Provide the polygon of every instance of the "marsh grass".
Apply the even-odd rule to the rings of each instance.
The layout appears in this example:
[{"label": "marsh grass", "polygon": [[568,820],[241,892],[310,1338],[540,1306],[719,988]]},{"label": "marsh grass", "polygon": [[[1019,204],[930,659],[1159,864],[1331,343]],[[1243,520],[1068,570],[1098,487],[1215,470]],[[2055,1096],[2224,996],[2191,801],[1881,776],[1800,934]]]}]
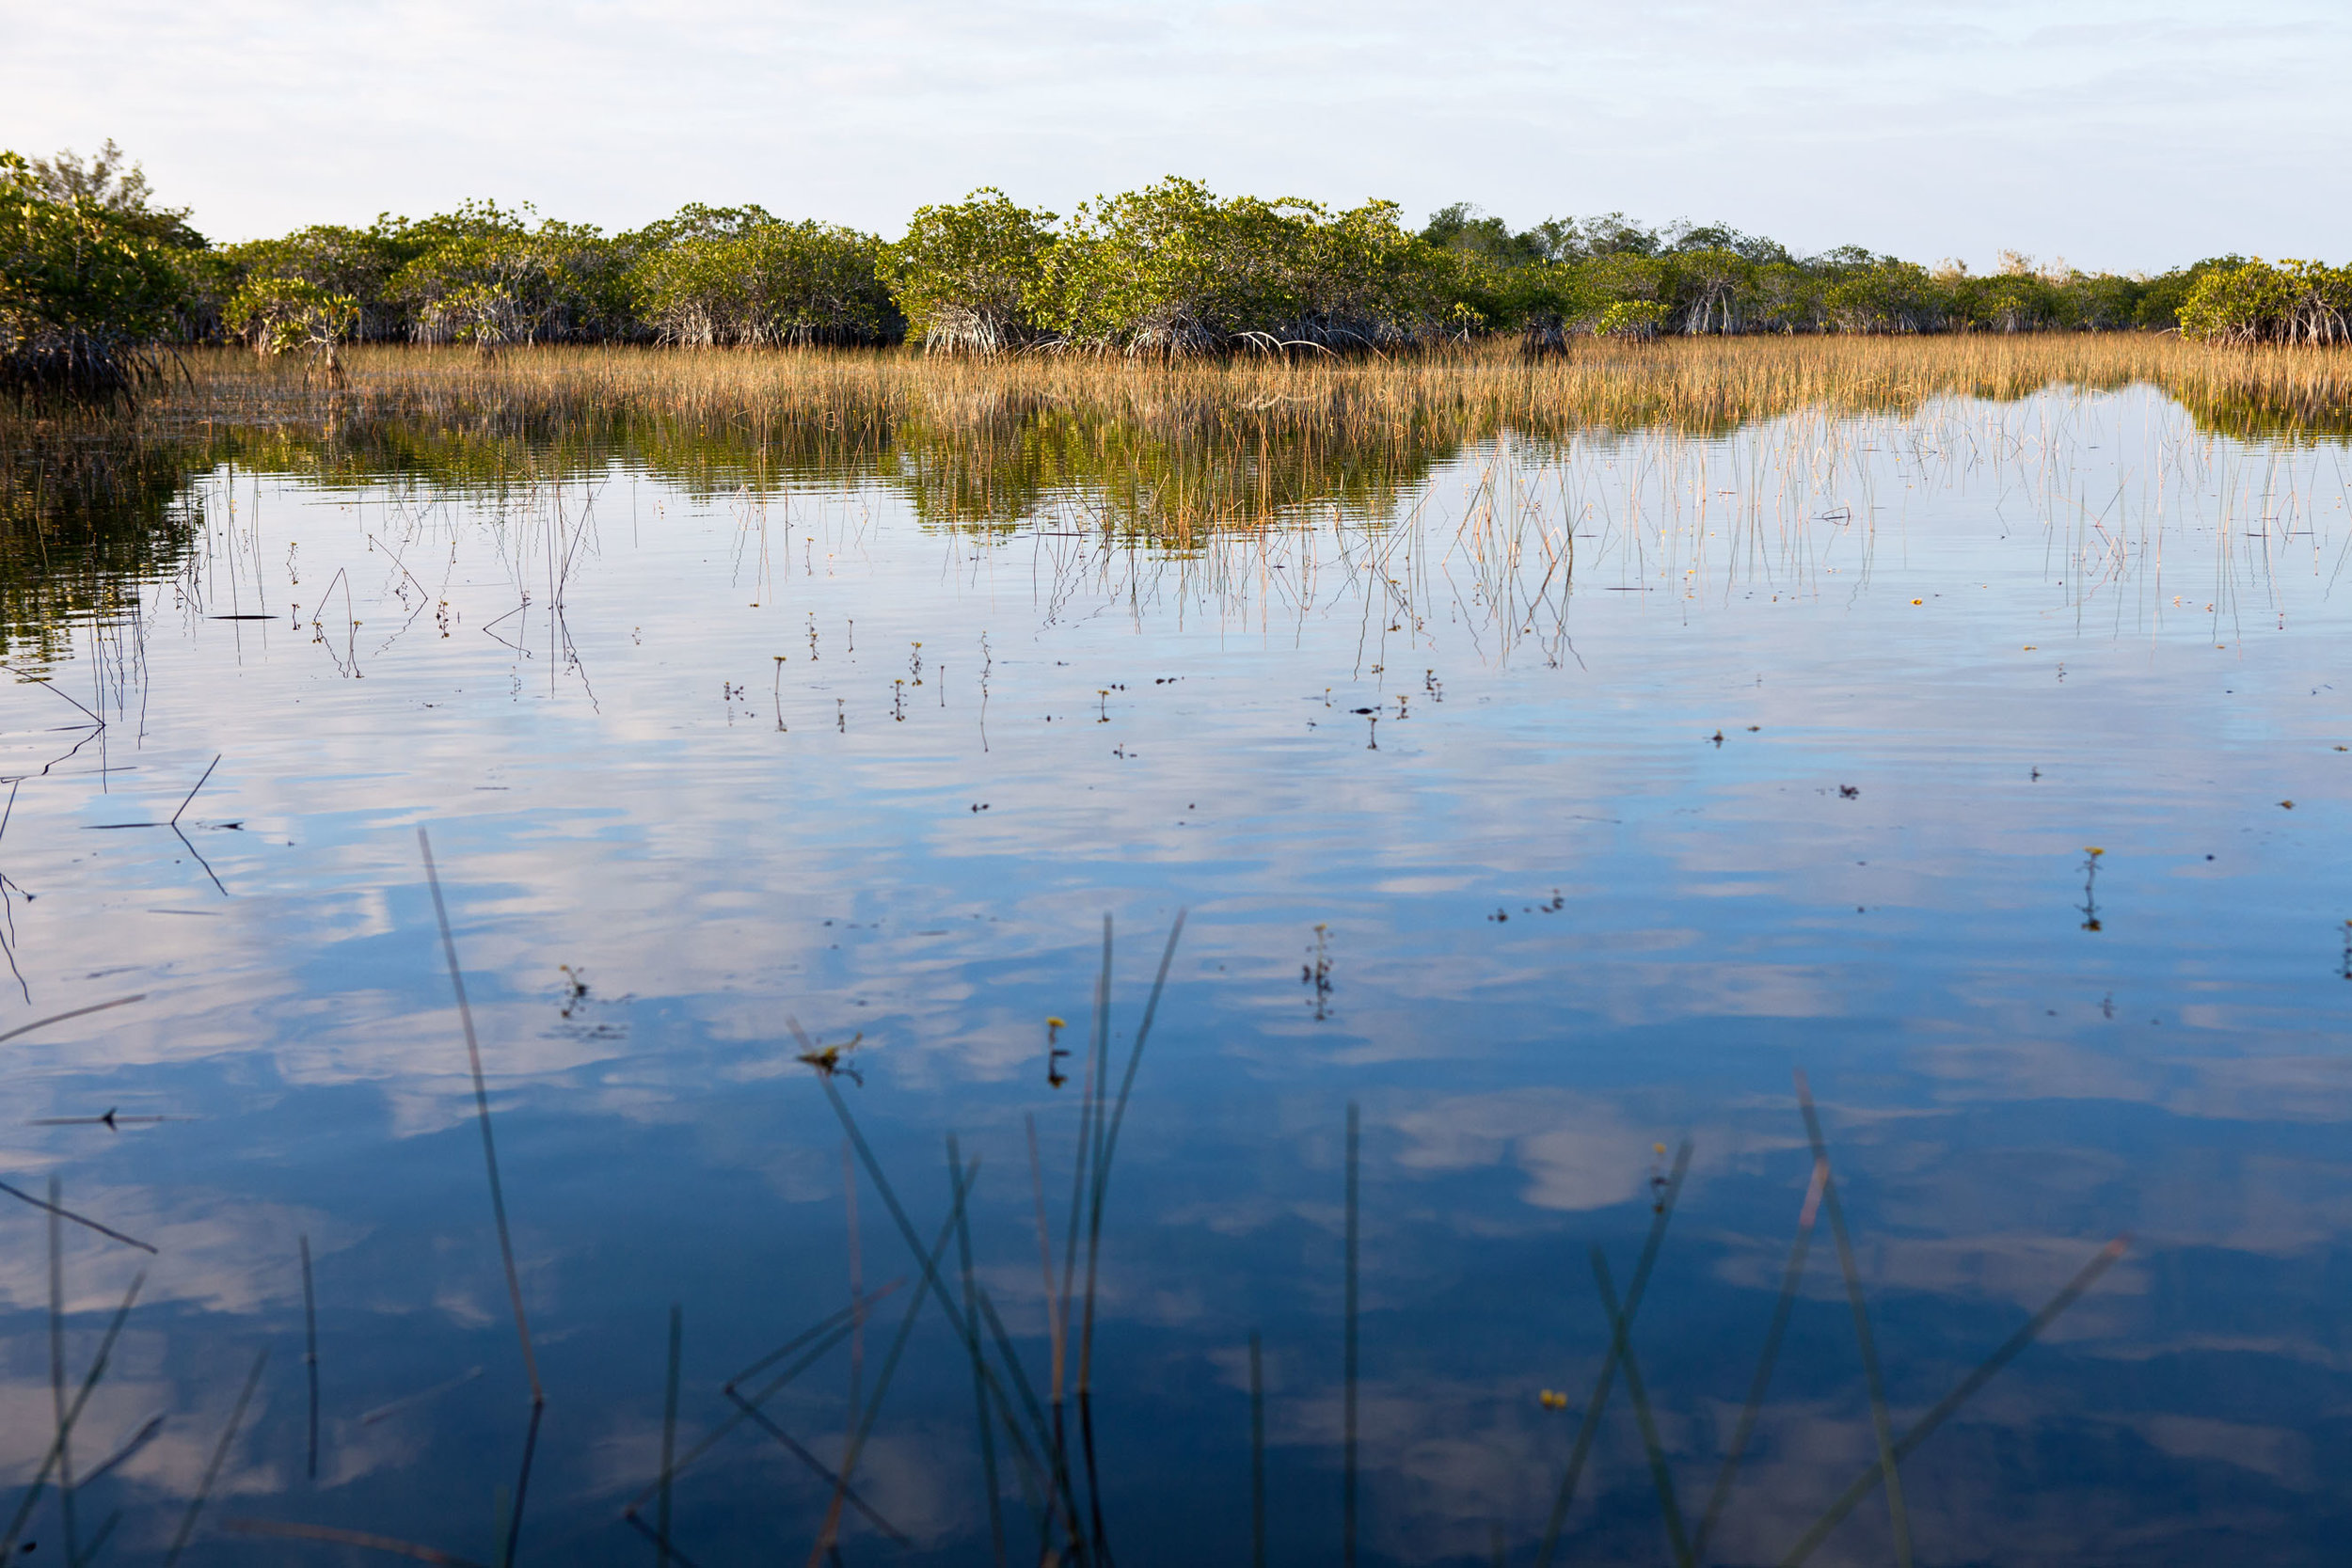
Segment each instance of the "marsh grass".
[{"label": "marsh grass", "polygon": [[226,349],[191,352],[188,374],[135,417],[160,429],[195,415],[230,425],[350,416],[365,408],[485,416],[526,408],[583,421],[619,409],[821,432],[846,448],[878,442],[907,422],[973,432],[1046,409],[1081,410],[1165,433],[1181,428],[1243,442],[1288,434],[1341,441],[1465,438],[1508,430],[1531,436],[1660,427],[1710,435],[1804,407],[1853,413],[1904,411],[1938,395],[2012,399],[2058,384],[2096,389],[2152,384],[2236,433],[2344,433],[2352,415],[2352,350],[2322,348],[2217,349],[2164,335],[2115,334],[1702,339],[1648,343],[1581,342],[1572,353],[1529,361],[1506,345],[1472,343],[1392,358],[1289,360],[1272,357],[1141,363],[1054,355],[981,360],[892,350],[545,347],[484,357],[465,351],[366,346],[350,352],[345,388],[323,388],[288,367]]},{"label": "marsh grass", "polygon": [[1539,443],[1599,432],[1663,431],[1706,437],[1794,412],[1909,413],[1943,396],[2012,400],[2057,386],[2106,391],[2140,383],[2161,388],[2217,434],[2342,438],[2352,432],[2352,349],[2215,349],[2169,337],[2106,335],[1714,339],[1632,345],[1594,341],[1533,362],[1500,345],[1468,344],[1405,357],[1298,361],[1254,357],[1137,365],[1082,356],[928,357],[909,350],[537,348],[483,357],[469,351],[365,346],[351,352],[345,388],[327,389],[287,366],[229,350],[191,351],[185,375],[133,411],[45,413],[0,406],[0,522],[47,518],[53,528],[168,500],[172,471],[218,463],[322,478],[420,475],[444,484],[497,485],[617,458],[707,493],[773,490],[800,480],[888,473],[913,491],[926,515],[970,524],[1014,523],[1042,498],[1080,487],[1099,495],[1106,515],[1180,531],[1261,518],[1303,500],[1377,509],[1462,444],[1504,436]]},{"label": "marsh grass", "polygon": [[[2139,334],[1580,341],[1571,352],[1531,361],[1494,344],[1459,345],[1404,357],[1292,361],[1270,357],[1135,364],[1084,356],[930,357],[905,350],[550,347],[498,353],[376,346],[354,351],[341,389],[240,352],[195,351],[171,388],[117,413],[0,408],[0,644],[40,664],[62,655],[74,621],[109,625],[142,613],[133,586],[187,562],[239,471],[401,496],[460,496],[505,512],[531,512],[616,473],[643,474],[705,505],[725,502],[766,545],[770,507],[810,493],[894,492],[925,527],[985,537],[1084,538],[1106,569],[1113,546],[1180,566],[1190,587],[1234,604],[1284,599],[1304,574],[1275,583],[1268,555],[1344,523],[1372,546],[1343,567],[1375,569],[1394,590],[1389,630],[1406,630],[1430,561],[1379,542],[1415,532],[1440,467],[1466,462],[1479,472],[1470,512],[1438,549],[1461,547],[1506,640],[1562,616],[1542,606],[1585,566],[1570,516],[1595,515],[1601,534],[1699,561],[1702,542],[1727,508],[1743,538],[1772,541],[1785,574],[1811,571],[1807,530],[1854,518],[1886,420],[1920,465],[2018,464],[2048,489],[2073,453],[2064,421],[2003,407],[2036,392],[2153,388],[2186,409],[2138,482],[2219,495],[2224,511],[2265,508],[2252,473],[2206,483],[2232,461],[2219,436],[2309,446],[2352,439],[2352,348],[2217,348]],[[2093,583],[2127,569],[2137,546],[2052,490]],[[1733,431],[1756,431],[1754,452],[1720,458]]]}]

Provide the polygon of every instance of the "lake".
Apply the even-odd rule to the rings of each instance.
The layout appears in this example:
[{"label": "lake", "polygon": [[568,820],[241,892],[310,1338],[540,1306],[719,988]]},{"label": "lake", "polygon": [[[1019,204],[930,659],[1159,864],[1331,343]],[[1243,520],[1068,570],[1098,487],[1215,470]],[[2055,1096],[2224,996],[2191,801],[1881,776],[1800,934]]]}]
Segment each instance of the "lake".
[{"label": "lake", "polygon": [[[1537,438],[1496,431],[1323,466],[1275,448],[1092,437],[1093,467],[1057,460],[1047,416],[1024,417],[986,463],[946,436],[748,467],[648,428],[572,440],[391,414],[200,433],[93,501],[80,546],[19,546],[7,580],[7,1128],[1,1456],[15,1510],[104,1342],[112,1351],[70,1433],[71,1515],[52,1484],[26,1522],[40,1553],[253,1561],[652,1562],[755,1560],[860,1562],[1036,1561],[1042,1546],[1125,1563],[1571,1561],[2156,1563],[2333,1561],[2352,1515],[2352,1359],[2342,1302],[2352,1266],[2352,841],[2351,524],[2342,443],[2223,434],[2138,386]],[[447,957],[459,964],[480,1057],[480,1101]],[[1641,1291],[1619,1354],[1604,1302]]]}]

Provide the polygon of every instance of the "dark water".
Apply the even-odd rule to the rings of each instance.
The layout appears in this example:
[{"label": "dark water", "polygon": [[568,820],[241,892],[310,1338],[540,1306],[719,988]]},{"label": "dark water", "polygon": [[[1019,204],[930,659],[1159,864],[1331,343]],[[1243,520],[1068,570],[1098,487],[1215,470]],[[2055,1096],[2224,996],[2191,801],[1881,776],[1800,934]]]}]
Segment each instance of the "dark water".
[{"label": "dark water", "polygon": [[[1361,1562],[1534,1561],[1611,1339],[1589,1248],[1627,1290],[1684,1139],[1692,1154],[1628,1340],[1685,1529],[1695,1529],[1755,1378],[1814,1168],[1792,1073],[1810,1078],[1896,1438],[2126,1233],[2123,1256],[1899,1464],[1902,1505],[1920,1563],[2334,1561],[2352,1518],[2352,1287],[2350,681],[2344,451],[2221,440],[2148,391],[1781,421],[1711,440],[1651,434],[1437,453],[1390,498],[1332,495],[1170,546],[1082,483],[1050,487],[987,527],[951,527],[889,466],[770,485],[691,484],[596,451],[494,481],[412,466],[212,463],[151,509],[140,545],[19,565],[11,664],[52,683],[0,686],[12,802],[0,844],[15,974],[0,1029],[139,994],[8,1040],[5,1180],[156,1248],[62,1226],[63,1396],[70,1403],[135,1273],[147,1279],[70,1444],[76,1482],[161,1422],[72,1503],[76,1548],[160,1559],[212,1475],[185,1562],[393,1560],[348,1544],[254,1536],[252,1520],[385,1536],[482,1561],[654,1562],[623,1510],[661,1470],[670,1312],[682,1315],[675,1452],[728,1419],[727,1379],[863,1291],[894,1291],[762,1409],[825,1466],[840,1464],[855,1401],[879,1405],[850,1483],[907,1544],[846,1513],[842,1561],[993,1561],[990,1462],[1009,1561],[1037,1559],[1040,1525],[1013,1437],[1052,1381],[1029,1117],[1058,1291],[1107,914],[1111,1075],[1124,1073],[1170,923],[1184,918],[1104,1189],[1091,1363],[1092,1467],[1106,1540],[1123,1565],[1250,1560],[1250,1335],[1262,1337],[1267,1560],[1338,1561],[1344,1537],[1346,1119],[1359,1106],[1357,1552]],[[1839,1245],[1820,1215],[1754,1433],[1706,1560],[1777,1562],[1879,1452]],[[740,1425],[675,1478],[675,1544],[695,1563],[805,1560],[832,1492],[772,1434]],[[13,1508],[56,1433],[46,1220],[8,1200],[0,1445]],[[1637,1410],[1616,1374],[1559,1542],[1560,1561],[1676,1560]],[[418,848],[429,828],[479,1036],[520,1291],[546,1397],[517,1526],[511,1501],[532,1425],[466,1053]],[[981,1449],[957,1244],[898,1353],[924,1274],[891,1207],[929,1248],[951,1212],[947,1136],[978,1169],[967,1213],[974,1275],[1006,1329],[986,1360],[1008,1402]],[[1873,1488],[1810,1560],[1895,1560],[1889,1497]],[[794,1024],[826,1046],[874,1165],[860,1168]],[[317,1331],[314,1480],[300,1247],[308,1238]],[[44,1562],[69,1544],[54,1490],[29,1527]],[[1074,1404],[1065,1420],[1084,1531],[1093,1511]]]}]

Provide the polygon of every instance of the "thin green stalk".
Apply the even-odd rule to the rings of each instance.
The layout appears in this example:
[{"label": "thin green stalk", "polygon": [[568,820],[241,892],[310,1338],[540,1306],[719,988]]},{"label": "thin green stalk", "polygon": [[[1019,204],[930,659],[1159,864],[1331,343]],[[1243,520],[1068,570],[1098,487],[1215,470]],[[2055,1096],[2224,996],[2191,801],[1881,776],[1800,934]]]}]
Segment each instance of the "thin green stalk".
[{"label": "thin green stalk", "polygon": [[1736,1474],[1754,1432],[1792,1310],[1828,1175],[1826,1164],[1818,1161],[1814,1164],[1773,1314],[1742,1413],[1719,1470],[1703,1518],[1692,1540],[1692,1558],[1704,1560],[1706,1547],[1726,1505]]},{"label": "thin green stalk", "polygon": [[135,1277],[100,1343],[98,1353],[59,1430],[4,1534],[0,1534],[0,1560],[5,1560],[14,1548],[38,1502],[41,1489],[58,1461],[65,1443],[104,1371],[127,1317],[145,1282],[144,1271]]},{"label": "thin green stalk", "polygon": [[[2023,1351],[2061,1314],[2070,1307],[2126,1250],[2129,1237],[2121,1234],[2109,1242],[2048,1304],[1973,1370],[1892,1446],[1897,1463],[1916,1450],[1939,1426]],[[1879,1482],[1883,1464],[1873,1461],[1780,1560],[1780,1568],[1798,1568]]]},{"label": "thin green stalk", "polygon": [[243,1420],[245,1413],[266,1363],[268,1349],[265,1344],[257,1353],[254,1362],[201,1481],[164,1560],[164,1568],[172,1568],[184,1549]]},{"label": "thin green stalk", "polygon": [[122,1517],[121,1511],[118,1509],[111,1512],[99,1528],[83,1546],[80,1556],[80,1561],[86,1564],[95,1560]]},{"label": "thin green stalk", "polygon": [[1353,1101],[1347,1107],[1345,1144],[1345,1227],[1343,1274],[1343,1568],[1355,1568],[1358,1540],[1358,1433],[1359,1210],[1359,1109]]},{"label": "thin green stalk", "polygon": [[670,1544],[673,1528],[673,1481],[682,1350],[682,1305],[673,1303],[669,1317],[661,1454],[661,1474],[656,1517],[660,1543],[658,1560],[659,1568],[670,1568],[672,1557]]},{"label": "thin green stalk", "polygon": [[[739,1411],[717,1425],[695,1445],[626,1503],[624,1513],[631,1519],[665,1484],[683,1472],[750,1418],[748,1412],[763,1405],[841,1342],[851,1331],[849,1323],[838,1321],[849,1313],[834,1314],[834,1326],[825,1332],[803,1355],[748,1399],[738,1399]],[[869,1307],[888,1291],[870,1294],[865,1304]],[[736,1398],[734,1382],[723,1388],[730,1398]],[[671,1551],[684,1560],[673,1543]]]},{"label": "thin green stalk", "polygon": [[[957,1235],[963,1291],[964,1323],[963,1343],[973,1363],[973,1384],[976,1405],[976,1417],[993,1560],[1001,1568],[1007,1561],[1007,1547],[1002,1515],[1001,1486],[997,1466],[988,1395],[981,1365],[982,1352],[974,1323],[974,1258],[967,1216],[960,1215]],[[946,1138],[949,1170],[961,1171],[961,1164],[957,1139],[952,1132]],[[1033,1168],[1035,1156],[1034,1122],[1030,1128]]]},{"label": "thin green stalk", "polygon": [[[849,1484],[923,1307],[938,1276],[938,1263],[961,1218],[978,1162],[975,1160],[969,1169],[953,1174],[953,1210],[926,1260],[925,1281],[918,1285],[875,1382],[874,1388],[862,1412],[852,1413],[856,1425],[840,1467],[840,1476],[816,1544],[808,1560],[808,1568],[817,1568],[834,1545]],[[953,1307],[944,1289],[938,1291],[944,1307]]]},{"label": "thin green stalk", "polygon": [[493,1211],[520,1347],[534,1406],[545,1402],[522,1298],[496,1153],[481,1053],[449,920],[426,830],[420,825],[417,834],[459,1013],[470,1066]]},{"label": "thin green stalk", "polygon": [[1591,1250],[1591,1262],[1601,1301],[1613,1325],[1613,1353],[1621,1367],[1660,1502],[1674,1559],[1680,1568],[1692,1568],[1692,1555],[1650,1405],[1602,1249],[1597,1243]]},{"label": "thin green stalk", "polygon": [[1085,1289],[1076,1389],[1089,1490],[1094,1549],[1099,1560],[1107,1565],[1111,1557],[1103,1513],[1091,1413],[1091,1355],[1096,1317],[1098,1268],[1108,1180],[1118,1137],[1184,923],[1181,910],[1174,921],[1124,1071],[1115,1106],[1107,1115],[1101,1100],[1107,1091],[1111,922],[1106,914],[1104,927],[1104,961],[1098,989],[1098,1059],[1091,1076],[1096,1095],[1094,1115],[1096,1143],[1091,1174]]},{"label": "thin green stalk", "polygon": [[[1082,1393],[1089,1388],[1096,1293],[1097,1262],[1110,1171],[1120,1132],[1186,915],[1181,910],[1172,923],[1162,958],[1101,1144],[1094,1168],[1088,1243],[1087,1280],[1077,1386]],[[1107,952],[1108,924],[1106,919],[1106,957],[1104,1005],[1107,1014]]]},{"label": "thin green stalk", "polygon": [[731,1389],[837,1326],[846,1330],[850,1320],[898,1288],[902,1281],[894,1280],[876,1291],[868,1293],[863,1301],[838,1309],[731,1377],[724,1386]]},{"label": "thin green stalk", "polygon": [[[1098,1064],[1106,1061],[1107,995],[1112,963],[1112,920],[1104,914],[1103,958],[1096,989],[1095,1040],[1089,1050],[1082,1087],[1080,1121],[1073,1162],[1072,1193],[1064,1254],[1059,1322],[1066,1327],[1073,1321],[1074,1273],[1085,1207],[1088,1173],[1094,1148],[1096,1105],[1101,1090]],[[1064,1387],[1057,1365],[1052,1401],[1057,1413],[1060,1409]]]},{"label": "thin green stalk", "polygon": [[678,1568],[699,1568],[698,1564],[674,1543],[666,1541],[660,1535],[634,1512],[624,1513],[623,1521],[659,1547],[666,1549]]},{"label": "thin green stalk", "polygon": [[62,1232],[59,1180],[53,1173],[48,1187],[49,1335],[59,1499],[64,1557],[70,1568],[79,1568],[72,1454],[64,1372]]},{"label": "thin green stalk", "polygon": [[86,1489],[115,1470],[147,1446],[160,1431],[165,1418],[160,1414],[151,1418],[105,1461],[81,1478],[80,1484]]},{"label": "thin green stalk", "polygon": [[1261,1336],[1253,1329],[1248,1339],[1250,1385],[1251,1495],[1251,1517],[1252,1568],[1265,1568],[1266,1488],[1264,1456],[1264,1405]]},{"label": "thin green stalk", "polygon": [[444,1568],[484,1568],[478,1563],[437,1548],[385,1536],[325,1526],[255,1518],[224,1519],[222,1528],[229,1533],[311,1541],[342,1545],[405,1558]]},{"label": "thin green stalk", "polygon": [[308,1411],[307,1478],[315,1484],[317,1477],[319,1409],[320,1402],[315,1300],[310,1251],[306,1234],[299,1238],[301,1269],[304,1295],[306,1338],[305,1361],[308,1387]]},{"label": "thin green stalk", "polygon": [[[1834,1176],[1825,1176],[1822,1186],[1823,1201],[1840,1263],[1863,1365],[1893,1536],[1897,1568],[1911,1568],[1913,1557],[1908,1514],[1900,1481],[1899,1462],[1894,1451],[1895,1438],[1863,1290]],[[1807,1081],[1801,1069],[1795,1075],[1800,1104],[1817,1164],[1828,1165],[1825,1142]]]},{"label": "thin green stalk", "polygon": [[[952,1327],[960,1334],[965,1331],[962,1316],[938,1271],[935,1259],[924,1250],[902,1206],[849,1108],[830,1076],[819,1075],[819,1084],[848,1133],[863,1165],[875,1185],[910,1251],[925,1270],[924,1281],[938,1297]],[[993,1372],[987,1374],[1001,1403],[1004,1400],[1003,1389],[994,1387]],[[988,1299],[984,1288],[979,1294],[984,1307]],[[1041,1421],[1039,1431],[1042,1439],[1045,1429]],[[808,1037],[795,1029],[803,1042]]]},{"label": "thin green stalk", "polygon": [[496,1568],[510,1568],[516,1560],[529,1482],[532,1472],[536,1446],[545,1412],[544,1402],[534,1402],[532,1408],[515,1485],[512,1490],[512,1506],[506,1514],[500,1543]]},{"label": "thin green stalk", "polygon": [[[1591,1398],[1584,1408],[1574,1447],[1555,1498],[1536,1560],[1536,1568],[1550,1568],[1581,1471],[1587,1462],[1615,1377],[1617,1357],[1606,1353]],[[1629,1331],[1637,1313],[1689,1166],[1692,1145],[1686,1139],[1679,1148],[1671,1173],[1654,1209],[1652,1223],[1625,1298],[1622,1323]],[[1613,1324],[1613,1345],[1617,1330]]]},{"label": "thin green stalk", "polygon": [[976,1300],[997,1348],[999,1358],[1006,1366],[1040,1446],[1033,1455],[1017,1424],[1010,1421],[1011,1410],[1005,1402],[1002,1388],[992,1384],[1023,1462],[1042,1474],[1050,1470],[1050,1478],[1041,1483],[1050,1497],[1067,1503],[1069,1497],[1066,1472],[1047,1462],[1057,1457],[1048,1442],[1049,1424],[985,1286],[976,1284]]},{"label": "thin green stalk", "polygon": [[111,1239],[152,1255],[158,1254],[155,1247],[73,1212],[61,1209],[5,1182],[0,1182],[0,1192],[18,1198],[35,1208],[50,1212]]},{"label": "thin green stalk", "polygon": [[826,1465],[818,1457],[782,1428],[773,1418],[735,1394],[728,1395],[751,1419],[829,1488],[838,1488],[847,1504],[856,1510],[891,1542],[903,1547],[912,1547],[913,1541],[868,1503],[845,1479]]}]

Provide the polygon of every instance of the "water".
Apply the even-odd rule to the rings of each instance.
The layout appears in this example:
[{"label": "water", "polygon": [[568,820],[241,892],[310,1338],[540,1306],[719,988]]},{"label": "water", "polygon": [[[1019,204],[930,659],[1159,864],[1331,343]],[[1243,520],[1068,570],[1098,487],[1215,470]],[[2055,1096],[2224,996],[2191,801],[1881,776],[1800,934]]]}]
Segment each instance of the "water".
[{"label": "water", "polygon": [[[1251,1333],[1262,1336],[1268,1560],[1334,1560],[1343,1537],[1345,1121],[1361,1108],[1358,1548],[1364,1562],[1533,1561],[1610,1338],[1588,1247],[1625,1291],[1684,1139],[1692,1152],[1629,1340],[1680,1512],[1694,1528],[1754,1378],[1813,1170],[1793,1073],[1812,1084],[1897,1436],[2123,1234],[2122,1258],[1899,1467],[1919,1562],[2318,1561],[2346,1526],[2347,1008],[2346,497],[2341,450],[2223,440],[2151,391],[1787,420],[1708,439],[1648,434],[1427,452],[1392,489],[1335,493],[1170,546],[1116,484],[1056,483],[960,526],[907,455],[746,484],[592,448],[502,475],[298,441],[199,461],[102,551],[25,570],[15,595],[6,716],[8,1028],[137,994],[9,1040],[5,1180],[156,1248],[62,1227],[67,1400],[136,1270],[148,1279],[71,1444],[77,1478],[162,1423],[73,1502],[76,1536],[120,1559],[161,1556],[220,1457],[184,1561],[373,1560],[354,1546],[254,1538],[291,1523],[415,1542],[478,1562],[652,1560],[622,1511],[660,1471],[670,1309],[683,1314],[676,1452],[730,1417],[723,1384],[859,1291],[895,1291],[763,1409],[827,1466],[840,1462],[851,1402],[890,1382],[851,1484],[909,1544],[845,1515],[844,1561],[992,1560],[971,1362],[934,1299],[890,1366],[921,1273],[890,1206],[929,1246],[951,1211],[945,1137],[979,1164],[968,1216],[975,1269],[1041,1402],[1052,1378],[1026,1121],[1034,1117],[1057,1291],[1107,915],[1112,1077],[1123,1073],[1171,923],[1184,917],[1105,1191],[1090,1381],[1102,1516],[1122,1564],[1248,1560]],[[1823,1218],[1710,1561],[1776,1561],[1878,1453],[1847,1284]],[[701,1564],[806,1557],[832,1494],[773,1437],[743,1425],[675,1479],[675,1543]],[[0,1455],[21,1493],[55,1433],[44,1216],[8,1202]],[[1566,1521],[1562,1560],[1658,1560],[1671,1549],[1639,1422],[1618,1377]],[[546,1392],[518,1528],[505,1525],[532,1423],[465,1048],[419,852],[429,829],[479,1034],[521,1293]],[[1896,1551],[1886,1496],[1873,1489],[1811,1560],[1884,1562]],[[990,1435],[1009,1557],[1039,1548],[1004,1420]],[[797,1030],[843,1053],[834,1080],[891,1189],[859,1168]],[[315,1480],[299,1246],[308,1238],[317,1307]],[[227,1448],[230,1413],[262,1348],[270,1355]],[[30,1533],[63,1551],[54,1496]]]}]

